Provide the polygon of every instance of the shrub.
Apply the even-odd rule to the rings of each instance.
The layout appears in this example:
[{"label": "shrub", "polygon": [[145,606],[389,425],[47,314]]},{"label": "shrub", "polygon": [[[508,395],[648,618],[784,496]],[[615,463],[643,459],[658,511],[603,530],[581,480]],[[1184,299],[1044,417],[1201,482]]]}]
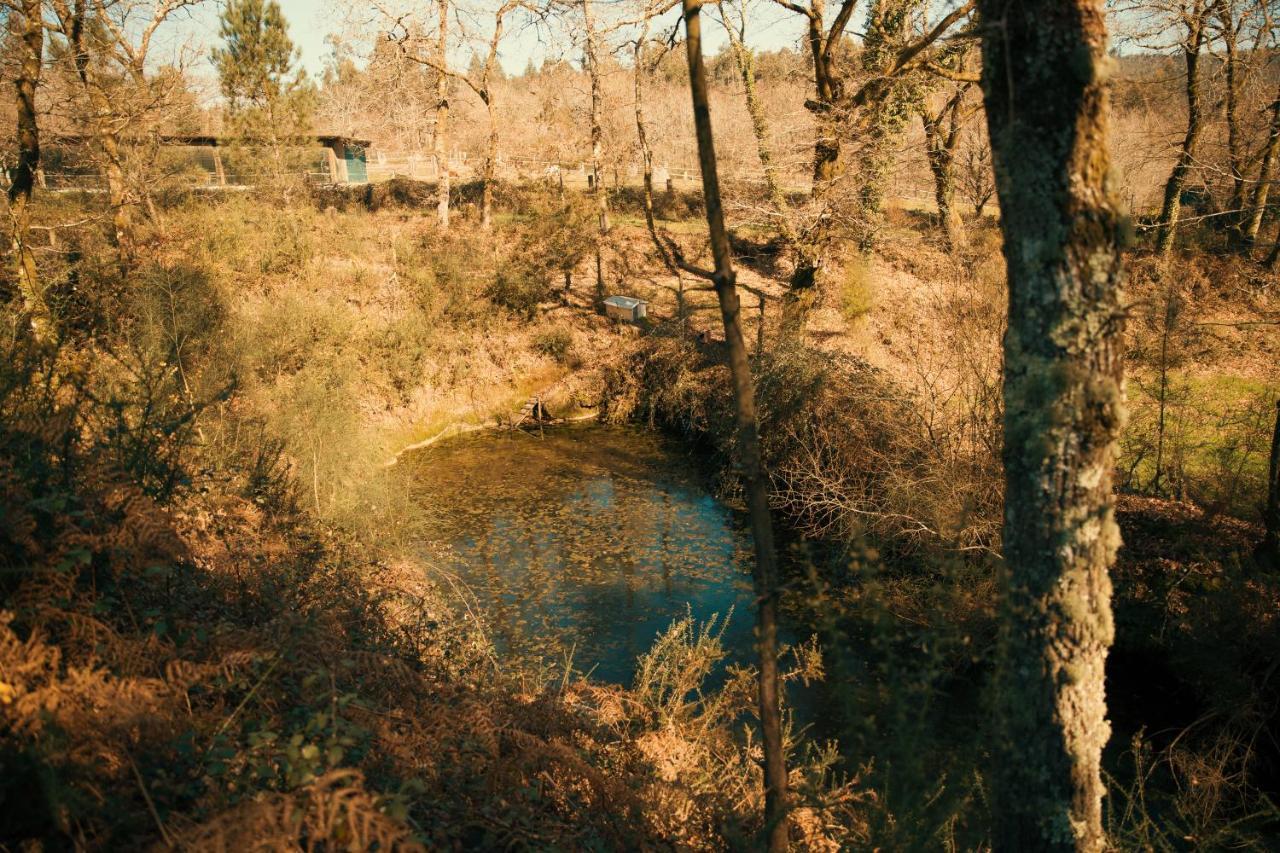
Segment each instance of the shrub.
[{"label": "shrub", "polygon": [[875,301],[870,274],[865,262],[860,259],[850,259],[844,266],[839,293],[841,314],[851,323],[866,315],[873,309]]},{"label": "shrub", "polygon": [[396,248],[396,272],[402,284],[429,319],[447,318],[456,322],[464,322],[475,318],[481,310],[488,285],[483,284],[492,274],[487,260],[493,253],[481,250],[472,239],[458,235],[430,232],[406,246]]},{"label": "shrub", "polygon": [[532,319],[540,303],[550,298],[551,286],[544,271],[539,270],[521,262],[507,263],[500,267],[485,292],[485,297],[495,304],[510,311],[514,314],[525,319]]},{"label": "shrub", "polygon": [[561,364],[571,364],[577,361],[576,356],[573,350],[573,339],[569,330],[563,327],[554,327],[536,333],[532,342],[532,347],[535,352],[552,359]]}]

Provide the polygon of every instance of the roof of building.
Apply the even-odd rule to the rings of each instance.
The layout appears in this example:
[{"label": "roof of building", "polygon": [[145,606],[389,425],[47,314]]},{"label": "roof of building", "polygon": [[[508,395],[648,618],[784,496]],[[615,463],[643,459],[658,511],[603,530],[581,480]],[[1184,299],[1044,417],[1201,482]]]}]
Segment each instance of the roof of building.
[{"label": "roof of building", "polygon": [[[217,147],[233,144],[237,141],[236,137],[226,135],[204,134],[161,134],[160,139],[163,143],[174,145]],[[366,148],[371,146],[371,140],[337,134],[319,134],[309,137],[319,144],[327,147],[340,144]],[[74,133],[53,133],[47,135],[51,142],[83,142],[90,139],[89,135]]]},{"label": "roof of building", "polygon": [[605,304],[628,309],[634,309],[645,301],[638,298],[618,295],[608,297],[604,300]]}]

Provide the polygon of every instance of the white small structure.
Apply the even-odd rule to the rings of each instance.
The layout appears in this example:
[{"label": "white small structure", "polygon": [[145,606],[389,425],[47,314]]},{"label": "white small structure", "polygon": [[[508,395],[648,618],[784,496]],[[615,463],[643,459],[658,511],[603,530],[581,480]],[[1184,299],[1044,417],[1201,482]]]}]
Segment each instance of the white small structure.
[{"label": "white small structure", "polygon": [[647,317],[647,303],[643,300],[631,297],[614,295],[609,297],[604,300],[606,316],[630,322],[636,322]]}]

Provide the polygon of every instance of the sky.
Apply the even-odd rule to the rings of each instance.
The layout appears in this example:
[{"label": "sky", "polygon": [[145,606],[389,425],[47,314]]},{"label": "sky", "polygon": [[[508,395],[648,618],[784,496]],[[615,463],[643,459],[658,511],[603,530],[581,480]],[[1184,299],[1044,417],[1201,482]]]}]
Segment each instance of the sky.
[{"label": "sky", "polygon": [[[301,53],[302,64],[313,78],[321,77],[332,52],[325,39],[340,28],[345,11],[359,13],[371,8],[370,4],[359,0],[278,0],[288,21],[290,36]],[[755,4],[748,38],[755,48],[770,50],[795,45],[802,32],[798,16],[770,4]],[[538,62],[546,58],[549,50],[563,49],[562,45],[549,46],[540,43],[535,32],[513,32],[505,41],[500,57],[505,70],[512,75],[522,73],[531,58]],[[218,43],[218,9],[216,5],[201,6],[184,28],[203,46],[203,56]],[[709,54],[719,50],[725,38],[717,25],[704,26],[706,49]],[[670,16],[673,24],[677,18]]]},{"label": "sky", "polygon": [[325,43],[325,39],[331,32],[334,15],[324,13],[329,4],[315,0],[281,0],[281,6],[289,22],[291,38],[301,51],[304,65],[311,76],[318,77],[322,73],[325,60],[330,52],[329,46]]}]

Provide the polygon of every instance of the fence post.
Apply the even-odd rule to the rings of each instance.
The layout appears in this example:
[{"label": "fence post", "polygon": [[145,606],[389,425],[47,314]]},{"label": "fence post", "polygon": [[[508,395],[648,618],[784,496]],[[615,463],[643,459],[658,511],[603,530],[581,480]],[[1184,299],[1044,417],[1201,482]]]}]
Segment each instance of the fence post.
[{"label": "fence post", "polygon": [[215,145],[212,150],[213,162],[216,180],[219,186],[224,187],[227,185],[227,178],[224,165],[218,147]]}]

